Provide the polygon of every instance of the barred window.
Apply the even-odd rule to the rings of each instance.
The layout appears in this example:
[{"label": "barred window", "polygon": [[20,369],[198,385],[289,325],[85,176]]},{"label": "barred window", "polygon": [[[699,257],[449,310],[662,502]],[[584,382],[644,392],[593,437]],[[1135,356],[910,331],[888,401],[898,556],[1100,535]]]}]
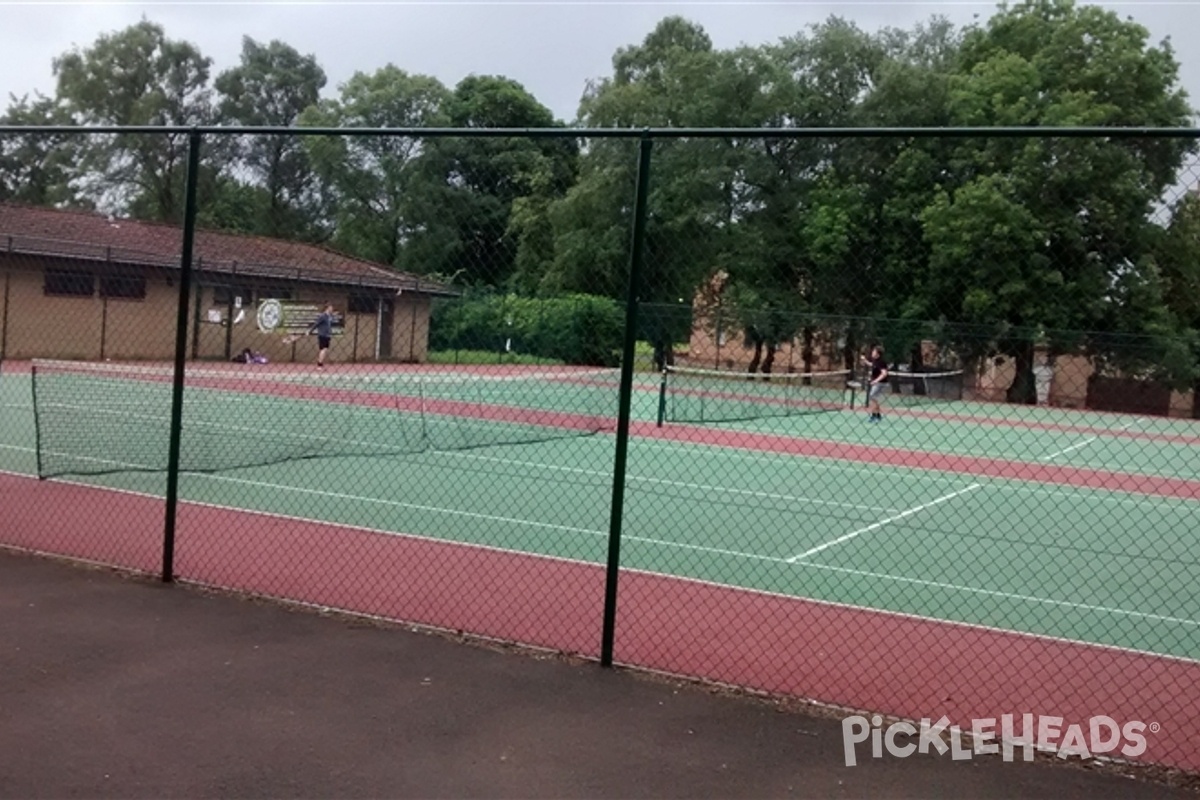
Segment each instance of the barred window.
[{"label": "barred window", "polygon": [[109,298],[132,299],[145,299],[147,288],[146,278],[142,276],[107,276],[100,279],[100,293],[102,297]]},{"label": "barred window", "polygon": [[378,296],[366,294],[350,294],[348,302],[348,313],[365,314],[373,314],[377,312],[379,300]]},{"label": "barred window", "polygon": [[73,270],[61,270],[47,269],[44,274],[44,294],[50,296],[62,296],[91,297],[94,292],[94,275],[89,272]]}]

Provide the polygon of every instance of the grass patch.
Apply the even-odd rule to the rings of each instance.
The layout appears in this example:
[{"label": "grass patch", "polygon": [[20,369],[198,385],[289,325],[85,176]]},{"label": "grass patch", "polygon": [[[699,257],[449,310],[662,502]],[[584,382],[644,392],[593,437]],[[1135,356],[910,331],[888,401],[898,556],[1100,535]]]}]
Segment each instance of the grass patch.
[{"label": "grass patch", "polygon": [[478,350],[445,350],[428,352],[427,362],[433,364],[496,365],[561,365],[565,363],[560,360],[512,352],[501,352]]},{"label": "grass patch", "polygon": [[[565,365],[565,361],[521,353],[463,349],[465,350],[447,350],[429,351],[426,363],[445,365],[487,365],[491,364],[502,365],[543,365],[550,366]],[[649,342],[637,341],[635,352],[635,371],[640,372],[654,371],[653,348]]]}]

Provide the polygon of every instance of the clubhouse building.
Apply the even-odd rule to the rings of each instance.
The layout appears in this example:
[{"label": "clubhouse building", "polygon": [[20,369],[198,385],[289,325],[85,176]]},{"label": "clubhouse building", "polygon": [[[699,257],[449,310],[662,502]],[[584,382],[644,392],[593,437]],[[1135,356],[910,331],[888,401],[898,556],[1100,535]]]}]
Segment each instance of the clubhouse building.
[{"label": "clubhouse building", "polygon": [[[0,359],[171,360],[175,353],[183,234],[180,226],[114,218],[90,212],[0,203]],[[427,354],[431,307],[435,298],[456,296],[446,286],[314,244],[197,229],[193,247],[193,280],[190,288],[188,358],[227,361],[247,349],[263,353],[272,363],[314,360],[317,337],[304,337],[287,344],[279,330],[263,330],[256,313],[265,300],[277,300],[301,314],[331,302],[341,324],[328,357],[331,362],[422,362]]]}]

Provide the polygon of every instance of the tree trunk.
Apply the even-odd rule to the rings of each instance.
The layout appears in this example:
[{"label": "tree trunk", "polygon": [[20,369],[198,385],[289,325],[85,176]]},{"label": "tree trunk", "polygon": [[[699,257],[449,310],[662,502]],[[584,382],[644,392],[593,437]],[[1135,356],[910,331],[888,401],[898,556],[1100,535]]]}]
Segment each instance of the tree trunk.
[{"label": "tree trunk", "polygon": [[761,372],[764,374],[771,374],[773,365],[777,351],[777,345],[774,341],[766,345],[766,356],[762,363]]},{"label": "tree trunk", "polygon": [[1193,385],[1193,396],[1192,419],[1200,419],[1200,379],[1197,379]]},{"label": "tree trunk", "polygon": [[656,372],[662,372],[666,366],[674,366],[675,361],[673,348],[665,335],[656,335],[653,341],[653,356]]},{"label": "tree trunk", "polygon": [[1034,343],[1030,341],[1016,342],[1016,346],[1011,350],[1014,357],[1015,374],[1012,383],[1006,393],[1007,402],[1028,405],[1037,405],[1036,383],[1033,370],[1034,362]]},{"label": "tree trunk", "polygon": [[802,359],[803,365],[802,372],[807,374],[813,372],[813,366],[815,355],[813,346],[814,340],[814,329],[809,326],[805,326],[802,332],[803,340]]},{"label": "tree trunk", "polygon": [[852,327],[847,330],[845,346],[843,352],[844,369],[854,373],[858,365],[858,357],[857,350],[858,348],[856,332]]},{"label": "tree trunk", "polygon": [[762,358],[763,342],[761,338],[757,337],[753,337],[754,351],[754,355],[748,367],[748,373],[753,375],[757,370]]},{"label": "tree trunk", "polygon": [[[913,346],[910,356],[910,370],[915,373],[924,371],[922,344],[919,340]],[[913,393],[916,395],[922,395],[926,394],[926,388],[923,382],[919,380],[914,380],[913,385]]]}]

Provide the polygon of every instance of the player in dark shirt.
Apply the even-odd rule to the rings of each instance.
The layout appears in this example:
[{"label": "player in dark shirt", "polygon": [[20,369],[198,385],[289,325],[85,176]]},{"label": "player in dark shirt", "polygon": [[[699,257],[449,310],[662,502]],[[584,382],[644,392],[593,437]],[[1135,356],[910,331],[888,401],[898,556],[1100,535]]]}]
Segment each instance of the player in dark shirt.
[{"label": "player in dark shirt", "polygon": [[880,406],[880,398],[888,389],[888,379],[889,375],[882,347],[878,345],[873,348],[869,359],[864,357],[862,360],[864,364],[870,367],[870,375],[868,387],[868,399],[869,421],[874,422],[881,421],[882,417]]},{"label": "player in dark shirt", "polygon": [[324,309],[308,332],[309,336],[315,331],[318,336],[318,355],[317,364],[318,368],[323,368],[327,352],[331,344],[334,317],[332,304],[326,303]]}]

